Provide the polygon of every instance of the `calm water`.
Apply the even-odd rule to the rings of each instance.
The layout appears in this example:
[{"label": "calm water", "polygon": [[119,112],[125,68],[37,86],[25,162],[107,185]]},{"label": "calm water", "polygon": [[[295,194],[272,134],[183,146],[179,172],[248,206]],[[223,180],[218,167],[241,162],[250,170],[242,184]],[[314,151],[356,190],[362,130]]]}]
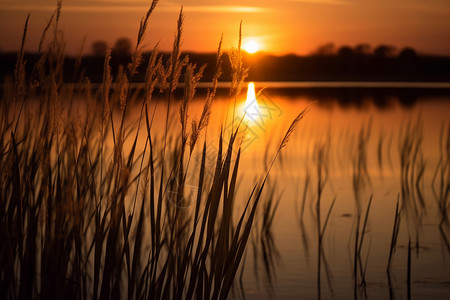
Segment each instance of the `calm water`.
[{"label": "calm water", "polygon": [[[248,111],[244,121],[247,130],[242,135],[242,154],[236,210],[240,212],[253,184],[263,176],[285,132],[296,115],[306,107],[310,109],[272,169],[264,198],[265,203],[279,201],[273,223],[265,234],[261,233],[263,204],[247,251],[241,284],[235,285],[232,298],[242,298],[242,292],[247,299],[275,298],[284,299],[290,298],[315,299],[319,298],[318,281],[318,239],[316,206],[318,195],[318,153],[322,151],[324,158],[321,168],[324,182],[320,205],[322,226],[334,198],[335,202],[322,238],[323,257],[321,261],[320,296],[325,299],[373,298],[407,298],[408,242],[411,238],[411,296],[415,299],[448,299],[450,295],[450,271],[449,224],[444,222],[440,228],[442,213],[438,206],[440,185],[449,185],[449,166],[441,170],[443,159],[449,162],[446,143],[450,120],[450,96],[446,85],[412,85],[405,89],[400,89],[401,84],[359,86],[345,89],[335,83],[327,86],[309,85],[310,90],[298,85],[256,83],[256,93],[263,86],[267,87],[258,97],[256,110]],[[207,138],[208,149],[213,155],[218,143],[217,130],[223,125],[225,134],[236,126],[230,112],[235,103],[223,94],[215,101]],[[359,242],[370,197],[372,201],[359,254],[358,275],[355,288],[354,270],[355,236],[357,220],[357,202],[360,206]],[[397,199],[400,199],[400,223],[397,243],[393,255],[389,282],[386,271],[391,244]],[[236,104],[235,122],[239,122],[243,110],[249,109],[244,92]],[[191,107],[191,117],[199,116],[204,98],[198,97]],[[157,115],[164,116],[165,105],[160,103]],[[216,158],[212,155],[209,159],[212,165]]]},{"label": "calm water", "polygon": [[[238,272],[237,281],[231,294],[231,298],[262,299],[334,299],[404,299],[408,298],[408,252],[410,252],[410,294],[412,299],[450,299],[450,223],[441,221],[450,214],[449,187],[450,183],[450,85],[445,84],[315,83],[256,83],[256,93],[266,87],[257,97],[257,103],[246,101],[246,88],[235,102],[223,91],[216,98],[206,136],[207,164],[214,166],[218,147],[218,133],[222,127],[226,138],[242,119],[240,139],[242,154],[239,169],[238,186],[235,208],[236,216],[240,215],[253,186],[262,179],[290,123],[305,107],[310,109],[278,157],[270,174],[248,246],[242,270]],[[167,102],[163,100],[151,104],[155,112],[154,132],[159,139],[164,131]],[[190,182],[195,191],[201,147],[197,146],[187,174],[187,196]],[[398,238],[392,255],[390,277],[386,271],[391,248],[397,201],[399,201]],[[320,211],[320,226],[323,231],[319,281],[318,276],[318,217],[317,208],[319,184],[321,184]],[[190,108],[189,118],[199,117],[204,103],[204,90],[200,90]],[[179,103],[172,102],[173,121],[168,128],[177,133],[180,127],[178,119]],[[135,124],[141,108],[137,104],[130,112],[130,124]],[[273,214],[273,221],[268,227],[264,221],[264,211]],[[356,231],[358,234],[356,278],[354,265]],[[213,174],[206,174],[206,180],[211,179]]]}]

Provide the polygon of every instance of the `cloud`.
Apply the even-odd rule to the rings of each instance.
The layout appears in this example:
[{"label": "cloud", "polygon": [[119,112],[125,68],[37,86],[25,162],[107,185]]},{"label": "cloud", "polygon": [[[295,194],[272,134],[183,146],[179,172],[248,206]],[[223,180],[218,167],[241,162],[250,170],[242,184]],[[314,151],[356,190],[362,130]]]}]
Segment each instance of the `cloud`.
[{"label": "cloud", "polygon": [[[149,7],[145,5],[127,5],[113,4],[111,5],[63,5],[62,10],[64,12],[117,12],[145,12]],[[184,6],[183,8],[185,12],[214,13],[256,13],[265,11],[267,9],[261,7],[249,6],[223,5],[219,6],[207,5],[201,5],[199,6]],[[56,7],[53,5],[38,5],[0,4],[0,10],[7,11],[53,11]],[[175,5],[158,6],[155,11],[168,12],[179,11],[181,6]]]},{"label": "cloud", "polygon": [[286,1],[293,2],[305,3],[318,4],[322,4],[339,5],[346,5],[350,4],[350,2],[345,0],[288,0]]},{"label": "cloud", "polygon": [[211,12],[222,13],[226,12],[231,13],[239,12],[248,13],[255,13],[262,12],[266,10],[265,8],[248,6],[236,6],[228,5],[226,6],[187,6],[183,8],[187,11],[200,12]]}]

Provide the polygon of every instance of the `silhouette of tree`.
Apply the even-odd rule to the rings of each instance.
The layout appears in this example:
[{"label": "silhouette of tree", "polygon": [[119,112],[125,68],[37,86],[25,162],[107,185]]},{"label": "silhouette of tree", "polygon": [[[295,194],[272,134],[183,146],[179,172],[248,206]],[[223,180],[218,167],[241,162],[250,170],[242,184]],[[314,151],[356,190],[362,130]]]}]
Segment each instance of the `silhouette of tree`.
[{"label": "silhouette of tree", "polygon": [[372,47],[368,44],[359,44],[355,46],[354,51],[356,55],[361,56],[368,56],[370,55],[372,51]]},{"label": "silhouette of tree", "polygon": [[335,54],[335,45],[332,43],[327,43],[322,45],[321,45],[317,48],[313,54],[320,56],[330,56]]},{"label": "silhouette of tree", "polygon": [[400,52],[398,56],[399,65],[400,71],[402,74],[410,76],[415,75],[417,74],[418,68],[418,57],[416,51],[410,47],[404,47]]},{"label": "silhouette of tree", "polygon": [[348,76],[349,74],[353,74],[355,70],[355,59],[354,50],[349,46],[341,46],[337,52],[338,57],[337,64],[337,72],[342,74],[344,76]]},{"label": "silhouette of tree", "polygon": [[387,45],[380,45],[374,49],[374,56],[380,58],[385,58],[394,56],[395,52],[395,48],[393,46]]},{"label": "silhouette of tree", "polygon": [[372,72],[378,76],[382,80],[389,80],[395,77],[398,70],[393,60],[394,54],[394,47],[387,45],[380,45],[375,48],[373,56],[372,65]]},{"label": "silhouette of tree", "polygon": [[129,38],[123,37],[117,40],[112,50],[112,52],[116,55],[123,56],[130,55],[131,53],[132,44]]},{"label": "silhouette of tree", "polygon": [[354,55],[354,50],[349,46],[341,46],[338,51],[338,56],[345,59],[352,58]]},{"label": "silhouette of tree", "polygon": [[399,56],[398,54],[399,59],[404,60],[415,60],[417,57],[417,53],[413,48],[409,47],[405,47],[400,51]]},{"label": "silhouette of tree", "polygon": [[94,56],[105,56],[108,46],[106,42],[104,41],[95,41],[92,45],[92,52]]}]

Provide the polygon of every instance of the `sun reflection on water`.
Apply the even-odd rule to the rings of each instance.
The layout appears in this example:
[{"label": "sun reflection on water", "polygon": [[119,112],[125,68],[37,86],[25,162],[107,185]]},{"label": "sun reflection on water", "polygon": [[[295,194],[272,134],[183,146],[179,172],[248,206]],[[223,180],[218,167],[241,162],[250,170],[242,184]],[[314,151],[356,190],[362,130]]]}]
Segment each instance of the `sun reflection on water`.
[{"label": "sun reflection on water", "polygon": [[248,126],[251,126],[255,124],[260,116],[260,112],[259,109],[256,95],[255,90],[255,85],[252,81],[248,83],[247,93],[247,97],[245,103],[245,105],[242,110],[242,113],[245,114],[244,118],[245,124],[246,122]]}]

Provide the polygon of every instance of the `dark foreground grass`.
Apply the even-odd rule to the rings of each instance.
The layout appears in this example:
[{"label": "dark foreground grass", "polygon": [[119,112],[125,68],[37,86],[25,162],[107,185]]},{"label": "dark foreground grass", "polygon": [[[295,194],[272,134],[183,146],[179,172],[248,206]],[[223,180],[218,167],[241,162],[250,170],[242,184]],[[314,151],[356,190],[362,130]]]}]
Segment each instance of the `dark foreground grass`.
[{"label": "dark foreground grass", "polygon": [[[199,119],[188,122],[189,105],[205,66],[198,67],[181,54],[183,14],[181,9],[172,53],[168,61],[163,61],[156,45],[146,68],[143,97],[137,100],[140,110],[139,119],[130,126],[127,118],[133,96],[130,85],[142,61],[142,44],[150,17],[157,4],[154,0],[141,21],[136,45],[129,65],[122,68],[113,82],[109,66],[110,52],[105,57],[103,82],[99,89],[93,89],[81,69],[74,74],[82,88],[75,90],[73,85],[63,83],[64,44],[58,26],[61,8],[60,1],[42,35],[39,51],[41,58],[31,74],[26,74],[23,47],[26,41],[28,18],[25,24],[21,49],[14,74],[5,80],[1,105],[0,144],[0,299],[180,299],[225,299],[229,293],[241,264],[253,225],[257,208],[272,165],[306,111],[301,113],[291,125],[262,181],[254,185],[236,222],[232,219],[240,157],[240,143],[236,137],[241,124],[235,124],[229,137],[218,131],[216,162],[212,169],[206,169],[206,130],[221,70],[223,57],[220,44],[212,87],[207,93],[203,111]],[[235,102],[247,73],[242,64],[240,46],[229,55],[232,68],[231,102]],[[183,73],[185,82],[183,98],[179,110],[180,132],[171,129],[171,108],[174,104],[173,94]],[[153,125],[158,98],[154,98],[155,92],[166,98],[168,108],[163,132],[156,132]],[[196,192],[192,206],[187,203],[187,175],[189,168],[195,168]],[[75,118],[77,98],[85,98],[84,117]],[[202,157],[194,167],[191,159],[197,147]],[[47,51],[43,51],[44,40],[53,32]],[[206,172],[213,178],[206,181]],[[141,148],[138,140],[145,140]],[[267,216],[270,223],[274,216]]]}]

